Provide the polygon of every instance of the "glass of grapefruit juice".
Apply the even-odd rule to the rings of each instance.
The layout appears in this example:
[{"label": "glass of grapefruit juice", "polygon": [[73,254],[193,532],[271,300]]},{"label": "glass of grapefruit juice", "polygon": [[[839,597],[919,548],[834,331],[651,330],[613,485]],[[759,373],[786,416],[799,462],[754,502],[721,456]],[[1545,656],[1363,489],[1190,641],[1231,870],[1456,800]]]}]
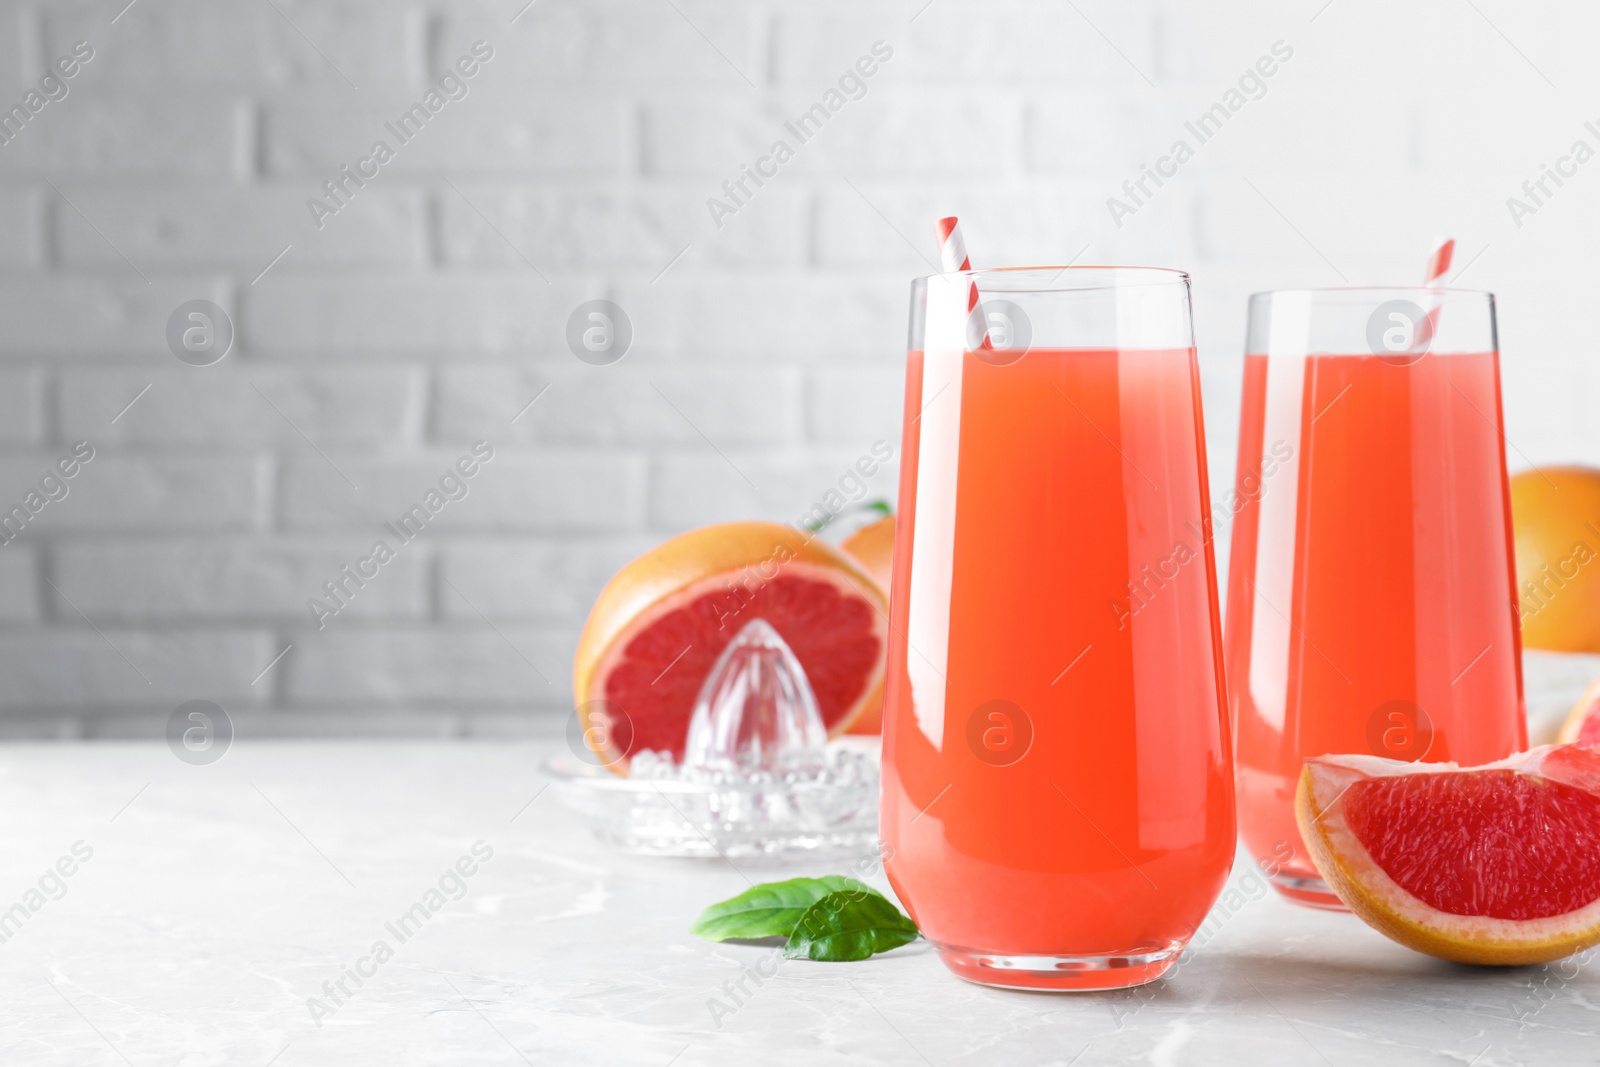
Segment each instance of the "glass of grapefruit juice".
[{"label": "glass of grapefruit juice", "polygon": [[[1235,844],[1233,785],[1199,385],[1186,274],[1149,268],[1053,267],[952,272],[914,282],[886,689],[881,822],[887,873],[903,903],[951,970],[971,982],[1038,989],[1106,989],[1146,983],[1169,970],[1217,897],[1230,870]],[[969,312],[974,283],[982,301]]]},{"label": "glass of grapefruit juice", "polygon": [[1250,304],[1229,580],[1226,645],[1237,753],[1241,835],[1249,851],[1277,871],[1273,883],[1290,900],[1316,907],[1343,908],[1316,873],[1296,826],[1294,798],[1304,758],[1357,752],[1396,759],[1480,765],[1526,748],[1512,533],[1504,453],[1494,300],[1489,293],[1441,289],[1339,289],[1257,293]]}]

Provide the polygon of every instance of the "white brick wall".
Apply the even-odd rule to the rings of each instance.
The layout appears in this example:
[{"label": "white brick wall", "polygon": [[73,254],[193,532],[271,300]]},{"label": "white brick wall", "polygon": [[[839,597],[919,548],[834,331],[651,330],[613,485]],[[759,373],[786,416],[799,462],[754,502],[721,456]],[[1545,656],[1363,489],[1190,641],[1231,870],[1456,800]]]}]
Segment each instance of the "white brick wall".
[{"label": "white brick wall", "polygon": [[[1454,232],[1468,283],[1500,294],[1511,463],[1600,459],[1593,421],[1600,381],[1587,326],[1589,239],[1600,216],[1600,163],[1587,168],[1519,230],[1504,201],[1599,118],[1589,48],[1600,14],[1573,1],[1448,3],[1040,0],[521,0],[284,0],[272,5],[143,0],[131,7],[78,0],[0,0],[0,106],[9,107],[80,39],[96,54],[0,154],[0,505],[8,507],[79,439],[97,456],[0,556],[0,737],[154,733],[181,700],[216,699],[257,735],[514,733],[537,728],[566,704],[568,661],[587,605],[614,568],[661,538],[705,521],[799,517],[879,438],[897,446],[908,279],[929,269],[931,219],[959,212],[979,264],[1065,261],[1172,264],[1193,272],[1215,495],[1231,482],[1245,297],[1262,287],[1413,282],[1434,233]],[[480,438],[496,449],[469,488],[319,631],[305,605]],[[1104,204],[1280,38],[1295,55],[1151,203],[1117,229]],[[305,205],[479,39],[493,44],[493,59],[320,230]],[[704,205],[880,39],[895,51],[837,116],[719,229]],[[196,297],[227,307],[238,330],[231,354],[210,368],[179,363],[164,338],[169,314]],[[635,329],[631,352],[609,368],[579,363],[564,341],[568,315],[595,297],[620,302]],[[872,496],[894,496],[893,463],[872,480]]]}]

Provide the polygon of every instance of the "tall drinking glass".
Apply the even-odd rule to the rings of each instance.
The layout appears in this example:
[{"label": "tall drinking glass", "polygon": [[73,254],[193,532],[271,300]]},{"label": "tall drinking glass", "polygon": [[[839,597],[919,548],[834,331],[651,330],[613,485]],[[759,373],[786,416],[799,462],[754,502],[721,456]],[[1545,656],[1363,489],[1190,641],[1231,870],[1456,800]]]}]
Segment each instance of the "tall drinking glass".
[{"label": "tall drinking glass", "polygon": [[[1054,267],[957,272],[917,280],[913,291],[884,736],[882,825],[889,879],[928,939],[955,974],[979,983],[1045,989],[1109,989],[1153,980],[1170,968],[1220,892],[1235,853],[1234,805],[1200,397],[1187,276],[1177,270]],[[974,283],[982,302],[968,314]]]},{"label": "tall drinking glass", "polygon": [[1259,293],[1250,302],[1227,615],[1227,655],[1235,725],[1241,833],[1250,852],[1267,865],[1281,894],[1310,906],[1342,908],[1312,866],[1297,829],[1292,802],[1304,758],[1339,752],[1468,765],[1495,760],[1526,747],[1509,497],[1504,458],[1493,295],[1459,290],[1342,289]]}]

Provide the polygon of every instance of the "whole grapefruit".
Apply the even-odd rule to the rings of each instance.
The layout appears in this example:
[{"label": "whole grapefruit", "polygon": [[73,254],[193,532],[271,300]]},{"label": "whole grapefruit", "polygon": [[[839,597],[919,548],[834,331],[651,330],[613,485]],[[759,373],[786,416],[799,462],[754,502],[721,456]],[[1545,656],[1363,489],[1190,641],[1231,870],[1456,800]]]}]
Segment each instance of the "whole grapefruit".
[{"label": "whole grapefruit", "polygon": [[1517,578],[1523,641],[1526,647],[1558,651],[1600,652],[1600,470],[1584,467],[1550,467],[1522,471],[1510,478]]},{"label": "whole grapefruit", "polygon": [[[894,515],[889,515],[853,532],[839,546],[862,565],[874,579],[886,602],[890,595],[896,526]],[[846,732],[856,735],[876,735],[881,733],[882,723],[882,700],[865,709]]]}]

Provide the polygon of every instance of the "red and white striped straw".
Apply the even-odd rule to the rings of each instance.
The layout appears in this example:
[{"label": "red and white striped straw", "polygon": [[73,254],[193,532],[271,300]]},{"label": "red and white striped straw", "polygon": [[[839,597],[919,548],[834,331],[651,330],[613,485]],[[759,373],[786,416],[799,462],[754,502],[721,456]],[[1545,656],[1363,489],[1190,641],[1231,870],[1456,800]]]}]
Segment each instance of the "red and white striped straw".
[{"label": "red and white striped straw", "polygon": [[[1442,238],[1435,242],[1435,248],[1428,261],[1424,286],[1430,289],[1441,287],[1443,279],[1449,271],[1452,261],[1455,242],[1452,238]],[[1426,312],[1426,316],[1428,327],[1427,350],[1431,350],[1437,331],[1442,309],[1442,297],[1428,301],[1431,305]]]},{"label": "red and white striped straw", "polygon": [[1444,238],[1437,243],[1434,251],[1429,259],[1424,283],[1425,287],[1437,287],[1444,276],[1448,273],[1452,261],[1455,242],[1449,238]]},{"label": "red and white striped straw", "polygon": [[[947,272],[970,271],[972,266],[959,225],[959,217],[952,216],[939,219],[936,224],[936,232],[942,269]],[[969,316],[979,305],[978,287],[975,280],[970,283],[968,310]],[[986,349],[994,348],[985,331],[980,347]]]},{"label": "red and white striped straw", "polygon": [[971,269],[970,257],[967,252],[958,217],[952,216],[938,219],[936,228],[941,263],[945,272],[966,271]]}]

